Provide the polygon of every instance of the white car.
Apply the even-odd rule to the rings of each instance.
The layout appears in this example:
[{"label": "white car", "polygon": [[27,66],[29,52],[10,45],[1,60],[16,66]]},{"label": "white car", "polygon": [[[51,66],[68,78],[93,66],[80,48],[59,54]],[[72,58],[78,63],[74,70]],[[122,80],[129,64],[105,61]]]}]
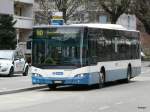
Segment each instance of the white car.
[{"label": "white car", "polygon": [[27,63],[23,54],[20,50],[0,50],[0,74],[4,75],[13,76],[15,72],[16,73],[21,73],[24,75],[22,76],[27,76],[28,74],[28,70],[29,68],[28,63]]}]

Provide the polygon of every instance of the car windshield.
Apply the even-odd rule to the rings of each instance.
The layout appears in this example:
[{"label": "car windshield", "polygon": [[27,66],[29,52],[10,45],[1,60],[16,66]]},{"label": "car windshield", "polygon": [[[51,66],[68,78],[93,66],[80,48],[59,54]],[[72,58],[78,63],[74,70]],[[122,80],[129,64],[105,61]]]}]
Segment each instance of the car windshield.
[{"label": "car windshield", "polygon": [[13,51],[0,51],[0,59],[8,59],[8,60],[13,58]]}]

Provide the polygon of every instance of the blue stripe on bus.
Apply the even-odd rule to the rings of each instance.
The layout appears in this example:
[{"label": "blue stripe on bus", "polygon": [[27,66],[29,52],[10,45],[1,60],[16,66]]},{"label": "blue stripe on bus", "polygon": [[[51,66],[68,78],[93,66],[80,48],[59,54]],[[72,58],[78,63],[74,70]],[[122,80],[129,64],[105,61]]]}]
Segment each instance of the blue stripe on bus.
[{"label": "blue stripe on bus", "polygon": [[[62,78],[62,77],[60,78],[48,77],[32,76],[32,83],[35,84],[53,84],[55,80],[56,81],[61,81],[63,82],[62,85],[79,85],[77,84],[91,85],[99,83],[99,73],[97,72],[93,73],[87,73],[83,75],[85,76],[81,77],[68,77]],[[106,71],[106,75],[105,78],[106,82],[118,80],[127,78],[127,69],[117,69],[119,70],[114,70]],[[134,77],[141,73],[141,67],[134,67],[136,68],[132,68],[132,77]]]},{"label": "blue stripe on bus", "polygon": [[46,77],[42,77],[32,76],[32,83],[35,84],[55,84],[52,82],[57,81],[63,81],[63,83],[61,84],[65,85],[80,84],[87,84],[88,86],[89,82],[89,75],[85,76],[87,77],[79,78],[74,78],[76,77],[72,78],[58,78]]},{"label": "blue stripe on bus", "polygon": [[[108,82],[118,80],[127,78],[127,69],[119,69],[115,70],[112,70],[106,71],[106,77],[105,78],[106,82]],[[140,74],[141,72],[141,67],[132,67],[132,76],[130,77],[134,77]]]}]

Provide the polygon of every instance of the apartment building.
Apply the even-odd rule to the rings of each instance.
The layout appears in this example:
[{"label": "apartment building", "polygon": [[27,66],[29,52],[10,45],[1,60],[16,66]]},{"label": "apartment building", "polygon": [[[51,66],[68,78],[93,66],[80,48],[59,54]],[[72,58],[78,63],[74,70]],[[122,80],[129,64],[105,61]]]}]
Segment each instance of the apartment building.
[{"label": "apartment building", "polygon": [[0,0],[0,14],[6,14],[13,15],[14,19],[15,21],[16,19],[16,24],[13,26],[16,28],[17,34],[17,47],[18,47],[26,54],[31,54],[31,50],[28,50],[26,47],[27,41],[28,41],[30,36],[32,32],[33,20],[33,8],[34,0]]},{"label": "apartment building", "polygon": [[[85,3],[84,18],[84,22],[88,22],[99,23],[110,23],[110,17],[108,13],[103,10],[103,9],[99,7],[99,4],[97,0],[87,0],[86,5]],[[124,15],[121,15],[116,24],[119,24],[127,28],[128,29],[132,30],[136,30],[136,19],[135,15],[126,14],[122,14]]]},{"label": "apartment building", "polygon": [[30,38],[28,37],[30,37],[32,33],[33,19],[33,10],[34,0],[14,0],[14,19],[18,21],[17,22],[14,27],[17,29],[17,44],[18,42],[17,46],[26,54],[30,54],[31,52],[31,50],[28,50],[26,47],[27,42]]}]

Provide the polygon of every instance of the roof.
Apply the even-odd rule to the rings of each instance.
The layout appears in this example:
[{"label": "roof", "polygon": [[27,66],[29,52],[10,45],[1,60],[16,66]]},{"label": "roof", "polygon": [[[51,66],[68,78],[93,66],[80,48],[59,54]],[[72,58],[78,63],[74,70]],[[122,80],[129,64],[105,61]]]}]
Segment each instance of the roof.
[{"label": "roof", "polygon": [[121,30],[132,31],[134,30],[129,30],[122,26],[123,25],[111,24],[105,24],[93,23],[90,23],[86,24],[77,24],[63,25],[45,25],[35,26],[32,28],[43,28],[58,27],[82,27],[95,28],[108,29]]},{"label": "roof", "polygon": [[3,51],[6,52],[4,51],[9,52],[14,52],[16,50],[0,50],[1,51]]},{"label": "roof", "polygon": [[95,28],[99,28],[110,29],[123,30],[127,30],[127,29],[120,25],[114,24],[100,24],[92,23],[94,24],[91,23],[89,24],[71,24],[74,26],[82,26],[80,27],[84,26],[83,27]]}]

